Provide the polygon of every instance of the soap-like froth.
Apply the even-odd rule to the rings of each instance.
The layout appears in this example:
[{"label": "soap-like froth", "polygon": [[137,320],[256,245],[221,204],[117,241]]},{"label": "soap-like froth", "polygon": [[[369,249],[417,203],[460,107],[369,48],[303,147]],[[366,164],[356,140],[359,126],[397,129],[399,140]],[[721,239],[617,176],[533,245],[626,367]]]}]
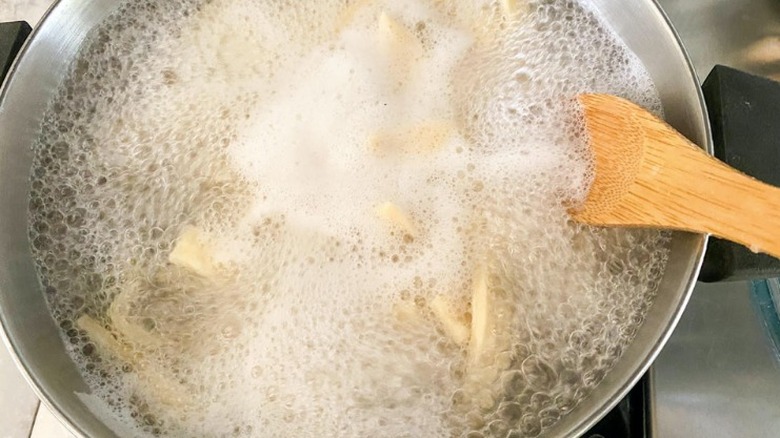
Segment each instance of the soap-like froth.
[{"label": "soap-like froth", "polygon": [[[537,436],[589,395],[630,343],[652,301],[666,261],[665,235],[654,231],[591,228],[570,222],[565,206],[583,196],[591,179],[582,127],[571,101],[581,91],[619,94],[660,113],[658,95],[643,66],[584,3],[562,0],[524,3],[508,13],[501,2],[440,2],[431,0],[282,2],[277,0],[131,1],[124,4],[90,38],[49,109],[35,150],[30,207],[30,239],[50,308],[69,349],[94,393],[136,434],[182,436]],[[457,344],[428,309],[438,298],[468,320],[475,272],[484,264],[489,272],[490,293],[503,298],[503,348],[489,359],[496,375],[476,387],[470,347]],[[214,264],[205,276],[168,261],[190,227],[195,227]],[[106,352],[95,332],[76,322],[85,314],[109,331],[126,353]]]}]

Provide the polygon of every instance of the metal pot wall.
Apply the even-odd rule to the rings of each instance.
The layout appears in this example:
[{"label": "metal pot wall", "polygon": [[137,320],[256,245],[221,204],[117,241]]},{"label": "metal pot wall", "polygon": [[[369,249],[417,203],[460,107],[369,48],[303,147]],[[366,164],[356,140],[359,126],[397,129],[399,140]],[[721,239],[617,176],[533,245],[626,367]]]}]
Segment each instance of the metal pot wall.
[{"label": "metal pot wall", "polygon": [[[0,217],[0,317],[6,342],[15,355],[19,365],[41,398],[76,435],[95,437],[130,436],[128,432],[107,413],[94,410],[84,396],[90,391],[67,353],[48,309],[36,275],[27,237],[27,208],[32,157],[31,146],[36,139],[44,110],[88,34],[121,4],[119,0],[60,0],[47,14],[23,49],[7,76],[0,99],[0,203],[3,207]],[[584,432],[612,408],[646,371],[670,335],[684,308],[694,285],[704,252],[706,236],[678,232],[673,236],[669,261],[656,299],[635,339],[612,370],[590,396],[547,432],[552,436],[575,436]],[[697,79],[686,54],[666,17],[653,0],[591,0],[606,21],[644,62],[658,88],[668,121],[692,140],[711,152],[712,145],[705,104]]]}]

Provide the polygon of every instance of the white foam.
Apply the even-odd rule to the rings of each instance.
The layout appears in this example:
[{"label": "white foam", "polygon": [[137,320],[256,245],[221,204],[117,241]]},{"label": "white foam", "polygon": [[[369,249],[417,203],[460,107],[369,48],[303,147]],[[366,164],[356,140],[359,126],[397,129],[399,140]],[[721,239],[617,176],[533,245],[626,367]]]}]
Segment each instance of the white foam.
[{"label": "white foam", "polygon": [[[478,432],[486,436],[536,436],[589,394],[629,343],[652,301],[665,261],[664,235],[651,231],[594,229],[570,223],[564,203],[584,195],[591,176],[572,100],[580,91],[620,94],[659,112],[659,100],[643,66],[586,7],[570,1],[532,2],[519,18],[507,18],[497,2],[447,4],[443,10],[424,0],[349,2],[331,0],[295,5],[277,1],[215,0],[209,2],[131,1],[92,40],[52,106],[35,152],[31,206],[31,239],[52,312],[94,392],[124,421],[134,422],[144,433],[185,436],[452,436]],[[474,268],[489,259],[494,280],[509,298],[511,348],[501,354],[508,363],[493,405],[481,408],[462,399],[466,358],[427,315],[415,324],[400,323],[395,312],[399,302],[429,303],[440,293],[459,310],[467,311]],[[138,353],[132,366],[94,350],[89,334],[74,328],[74,320],[87,313],[121,334],[106,312],[118,294],[133,292],[125,317],[164,340],[152,348],[134,339]],[[200,228],[215,260],[230,272],[216,280],[203,280],[166,261],[179,234],[188,224]],[[453,126],[435,151],[397,151],[418,148],[407,132]],[[383,12],[419,42],[400,46],[381,34]],[[161,375],[170,387],[184,389],[189,399],[174,406],[161,401],[161,381],[149,376]],[[386,201],[396,205],[409,223],[387,223],[376,211]],[[124,26],[130,16],[146,29]]]}]

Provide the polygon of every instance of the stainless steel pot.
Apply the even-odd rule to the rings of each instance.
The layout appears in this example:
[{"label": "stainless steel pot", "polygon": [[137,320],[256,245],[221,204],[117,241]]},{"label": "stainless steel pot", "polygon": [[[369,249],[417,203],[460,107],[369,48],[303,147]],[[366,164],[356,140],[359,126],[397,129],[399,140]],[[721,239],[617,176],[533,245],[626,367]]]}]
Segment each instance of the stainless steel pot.
[{"label": "stainless steel pot", "polygon": [[[0,98],[0,204],[3,208],[0,218],[0,318],[6,342],[15,355],[17,362],[41,399],[76,435],[94,437],[130,436],[129,432],[105,413],[91,410],[83,396],[90,391],[67,354],[57,327],[50,316],[36,276],[27,235],[29,180],[32,158],[31,146],[37,137],[44,110],[88,34],[121,4],[120,0],[60,0],[51,8],[23,49],[5,81]],[[656,299],[636,337],[617,364],[585,402],[581,403],[546,433],[552,436],[575,436],[583,433],[612,408],[647,370],[676,325],[692,291],[705,248],[706,236],[678,233],[672,238],[670,258]],[[653,0],[590,0],[609,24],[646,65],[658,88],[668,121],[695,142],[712,153],[712,146],[705,105],[696,76],[676,34],[663,12]]]}]

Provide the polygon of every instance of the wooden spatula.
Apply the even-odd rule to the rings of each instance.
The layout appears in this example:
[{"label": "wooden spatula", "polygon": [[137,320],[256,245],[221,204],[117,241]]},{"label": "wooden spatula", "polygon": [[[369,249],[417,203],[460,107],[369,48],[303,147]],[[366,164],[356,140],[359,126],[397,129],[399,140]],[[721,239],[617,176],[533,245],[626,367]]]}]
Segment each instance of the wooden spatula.
[{"label": "wooden spatula", "polygon": [[742,244],[755,251],[780,257],[780,189],[760,182],[730,167],[707,154],[670,126],[644,109],[626,100],[610,95],[589,94],[578,97],[583,107],[590,148],[593,154],[595,177],[585,202],[569,211],[575,220],[594,225],[656,227],[707,233]]}]

